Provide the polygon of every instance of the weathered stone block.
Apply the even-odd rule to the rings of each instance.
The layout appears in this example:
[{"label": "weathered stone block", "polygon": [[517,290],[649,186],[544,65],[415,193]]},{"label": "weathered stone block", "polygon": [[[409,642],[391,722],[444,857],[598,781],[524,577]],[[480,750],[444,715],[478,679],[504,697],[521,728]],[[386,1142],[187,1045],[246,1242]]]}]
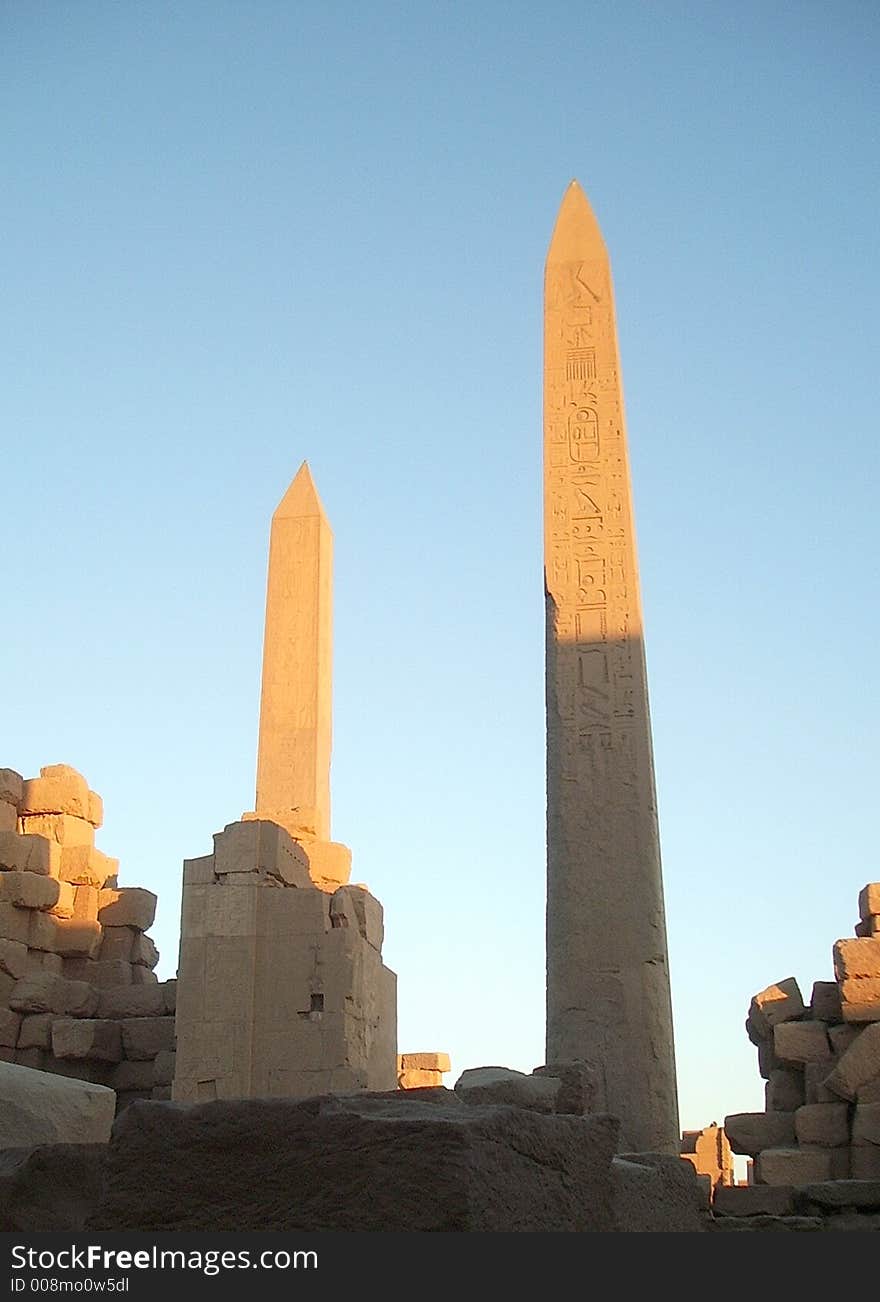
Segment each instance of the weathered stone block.
[{"label": "weathered stone block", "polygon": [[154,969],[159,960],[159,953],[152,939],[141,932],[135,932],[131,955],[131,963]]},{"label": "weathered stone block", "polygon": [[30,928],[30,912],[19,908],[7,902],[0,902],[0,940],[6,940],[21,944],[27,945]]},{"label": "weathered stone block", "polygon": [[18,825],[18,811],[15,805],[5,801],[0,800],[0,833],[16,833]]},{"label": "weathered stone block", "polygon": [[30,919],[28,942],[30,948],[50,951],[64,956],[92,958],[97,955],[101,942],[101,928],[99,923],[76,918],[62,919],[43,912],[31,911],[28,915]]},{"label": "weathered stone block", "polygon": [[792,1112],[808,1101],[805,1095],[805,1075],[803,1071],[791,1068],[781,1068],[771,1071],[765,1090],[765,1102],[768,1111]]},{"label": "weathered stone block", "polygon": [[867,884],[860,892],[858,900],[860,918],[865,919],[871,916],[880,914],[880,882]]},{"label": "weathered stone block", "polygon": [[132,887],[102,891],[98,919],[102,926],[123,926],[132,927],[142,932],[148,930],[155,918],[157,899],[155,894],[143,888]]},{"label": "weathered stone block", "polygon": [[89,790],[86,816],[87,820],[96,828],[102,827],[104,814],[103,807],[103,800],[96,792]]},{"label": "weathered stone block", "polygon": [[856,1093],[856,1099],[857,1103],[880,1103],[880,1074],[865,1083],[859,1087]]},{"label": "weathered stone block", "polygon": [[120,1062],[112,1074],[110,1080],[111,1087],[121,1092],[126,1092],[134,1090],[152,1090],[154,1082],[153,1075],[153,1059],[141,1059],[139,1060],[127,1060]]},{"label": "weathered stone block", "polygon": [[867,978],[880,979],[880,938],[866,938],[864,939],[838,940],[833,948],[835,974],[840,982],[849,978]]},{"label": "weathered stone block", "polygon": [[384,935],[384,917],[382,905],[363,887],[354,885],[341,887],[330,897],[330,909],[331,925],[335,927],[342,924],[354,926],[371,947],[381,952]]},{"label": "weathered stone block", "polygon": [[67,814],[82,819],[87,819],[89,803],[89,791],[87,782],[76,770],[63,765],[41,768],[41,777],[24,781],[20,809],[22,816],[40,814]]},{"label": "weathered stone block", "polygon": [[800,1144],[800,1152],[807,1154],[827,1154],[830,1159],[830,1173],[829,1178],[833,1180],[842,1180],[849,1179],[851,1175],[850,1158],[851,1149],[848,1145],[844,1146],[829,1147],[822,1145],[808,1144]]},{"label": "weathered stone block", "polygon": [[214,868],[214,858],[213,854],[183,861],[183,877],[184,885],[209,885],[214,883],[216,879]]},{"label": "weathered stone block", "polygon": [[552,1062],[535,1068],[532,1074],[536,1076],[549,1076],[560,1080],[560,1089],[556,1102],[556,1112],[581,1116],[610,1110],[605,1093],[601,1073],[594,1064],[581,1061],[571,1062]]},{"label": "weathered stone block", "polygon": [[175,1020],[173,1016],[127,1018],[122,1021],[122,1039],[126,1058],[135,1061],[153,1060],[161,1051],[173,1052],[175,1044]]},{"label": "weathered stone block", "polygon": [[880,1021],[880,978],[850,978],[839,981],[843,1017],[847,1023],[864,1023]]},{"label": "weathered stone block", "polygon": [[27,975],[42,972],[58,976],[65,975],[63,971],[63,960],[61,956],[47,951],[28,950],[28,966]]},{"label": "weathered stone block", "polygon": [[20,774],[8,768],[0,768],[0,800],[10,803],[18,807],[21,803],[23,788],[23,779]]},{"label": "weathered stone block", "polygon": [[763,1150],[781,1148],[795,1143],[794,1113],[787,1112],[733,1114],[725,1117],[724,1128],[733,1152],[754,1157]]},{"label": "weathered stone block", "polygon": [[30,969],[27,946],[21,942],[0,938],[0,970],[16,980],[27,974]]},{"label": "weathered stone block", "polygon": [[51,1012],[45,1012],[20,1017],[20,1026],[17,1047],[21,1049],[35,1048],[47,1051],[51,1049],[51,1038],[52,1024],[55,1019],[55,1014]]},{"label": "weathered stone block", "polygon": [[762,1151],[756,1160],[756,1177],[760,1184],[791,1186],[831,1179],[831,1149],[816,1149],[809,1151],[793,1147],[772,1147]]},{"label": "weathered stone block", "polygon": [[800,1145],[816,1145],[822,1147],[835,1147],[846,1146],[849,1142],[848,1107],[845,1102],[808,1104],[798,1109],[795,1114],[795,1133]]},{"label": "weathered stone block", "polygon": [[[308,888],[296,890],[257,889],[256,934],[269,938],[320,937],[331,930],[330,906],[333,898],[309,883]],[[218,928],[207,934],[224,935]],[[360,934],[357,927],[353,934]]]},{"label": "weathered stone block", "polygon": [[22,816],[20,820],[21,829],[24,834],[42,836],[62,846],[93,846],[95,828],[86,819],[66,814],[33,814]]},{"label": "weathered stone block", "polygon": [[42,1071],[48,1055],[43,1051],[35,1047],[25,1048],[20,1048],[18,1046],[14,1052],[14,1064],[38,1071]]},{"label": "weathered stone block", "polygon": [[[437,1087],[443,1085],[442,1073],[427,1070],[411,1069],[398,1072],[397,1084],[401,1090],[408,1090]],[[548,1112],[554,1109],[546,1108],[536,1108],[535,1110]],[[491,1100],[487,1099],[482,1100],[487,1102]]]},{"label": "weathered stone block", "polygon": [[167,1050],[160,1050],[156,1055],[153,1064],[153,1080],[154,1086],[169,1086],[173,1083],[175,1071],[175,1052]]},{"label": "weathered stone block", "polygon": [[311,840],[301,844],[301,848],[306,854],[310,880],[321,889],[332,893],[349,882],[352,868],[352,853],[350,848],[340,843],[320,840]]},{"label": "weathered stone block", "polygon": [[782,1185],[741,1185],[739,1186],[718,1186],[715,1191],[713,1209],[716,1215],[743,1217],[763,1215],[776,1216],[789,1216],[795,1212],[795,1202],[793,1188]]},{"label": "weathered stone block", "polygon": [[86,1218],[100,1198],[107,1144],[64,1143],[5,1150],[0,1157],[0,1232],[32,1233],[37,1232],[81,1232]]},{"label": "weathered stone block", "polygon": [[875,1181],[880,1185],[880,1147],[872,1145],[855,1145],[850,1149],[851,1171],[851,1180],[856,1181]]},{"label": "weathered stone block", "polygon": [[15,1048],[18,1042],[22,1020],[19,1014],[7,1008],[0,1008],[0,1046],[7,1048]]},{"label": "weathered stone block", "polygon": [[100,1019],[76,1019],[56,1018],[52,1028],[52,1048],[54,1056],[59,1059],[86,1059],[112,1063],[118,1063],[122,1056],[122,1040],[119,1022]]},{"label": "weathered stone block", "polygon": [[0,900],[23,909],[51,910],[56,916],[67,917],[73,916],[74,906],[73,889],[67,884],[53,877],[28,871],[13,870],[0,874]]},{"label": "weathered stone block", "polygon": [[73,916],[90,921],[96,921],[100,905],[101,892],[96,886],[89,884],[78,884],[69,888],[73,891],[74,899]]},{"label": "weathered stone block", "polygon": [[115,1064],[91,1059],[59,1059],[50,1053],[45,1056],[43,1070],[75,1079],[90,1081],[96,1084],[107,1086]]},{"label": "weathered stone block", "polygon": [[109,1139],[115,1111],[115,1098],[113,1092],[100,1086],[34,1071],[12,1064],[0,1063],[0,1148],[18,1148],[45,1143],[104,1143]]},{"label": "weathered stone block", "polygon": [[843,1024],[828,1027],[829,1039],[834,1055],[839,1056],[846,1051],[859,1035],[863,1028],[859,1025]]},{"label": "weathered stone block", "polygon": [[859,1036],[842,1055],[825,1081],[826,1087],[840,1097],[853,1101],[860,1087],[880,1074],[880,1023],[876,1023],[864,1028]]},{"label": "weathered stone block", "polygon": [[98,992],[88,983],[68,980],[46,972],[28,974],[16,983],[9,997],[9,1004],[15,1011],[23,1013],[53,1013],[78,1017],[89,1017],[94,1014],[98,1001]]},{"label": "weathered stone block", "polygon": [[779,1023],[774,1029],[774,1052],[782,1063],[802,1063],[828,1061],[832,1056],[825,1023],[817,1021]]},{"label": "weathered stone block", "polygon": [[295,886],[306,887],[312,885],[308,872],[308,860],[301,846],[297,844],[283,828],[274,823],[261,820],[253,820],[228,824],[221,833],[214,835],[214,868],[217,875],[250,872],[267,873]]},{"label": "weathered stone block", "polygon": [[812,1063],[806,1065],[804,1069],[804,1076],[805,1094],[804,1103],[809,1104],[834,1103],[838,1101],[838,1096],[832,1091],[828,1090],[824,1083],[829,1073],[829,1068],[834,1063]]},{"label": "weathered stone block", "polygon": [[[237,880],[233,874],[226,882],[204,887],[187,887],[184,893],[183,908],[185,920],[183,934],[198,934],[217,937],[254,936],[257,932],[257,916],[258,904],[263,897],[270,898],[275,908],[279,909],[293,893],[261,886],[259,877],[241,875]],[[197,920],[197,925],[192,929],[193,920]]]},{"label": "weathered stone block", "polygon": [[134,938],[138,933],[134,929],[127,927],[104,926],[102,930],[102,938],[100,950],[100,959],[106,961],[119,961],[130,962],[133,950]]},{"label": "weathered stone block", "polygon": [[164,1015],[165,1005],[163,986],[158,985],[136,985],[98,991],[97,1016],[103,1018],[155,1017]]},{"label": "weathered stone block", "polygon": [[[455,1084],[455,1093],[469,1105],[488,1103],[521,1107],[539,1112],[550,1113],[556,1111],[556,1102],[560,1088],[560,1081],[555,1077],[529,1075],[504,1068],[486,1067],[464,1071]],[[437,1083],[443,1083],[439,1073]]]},{"label": "weathered stone block", "polygon": [[670,1155],[637,1154],[612,1158],[612,1176],[615,1188],[615,1231],[620,1232],[701,1232],[705,1229],[699,1209],[697,1176],[692,1166]]},{"label": "weathered stone block", "polygon": [[44,836],[30,835],[21,835],[11,832],[0,832],[0,870],[9,871],[25,871],[45,875],[58,876],[60,871],[60,848]]},{"label": "weathered stone block", "polygon": [[869,1144],[880,1145],[880,1103],[858,1103],[854,1110],[852,1128],[852,1145]]},{"label": "weathered stone block", "polygon": [[131,984],[138,985],[156,984],[158,979],[154,971],[140,964],[136,965],[131,965]]},{"label": "weathered stone block", "polygon": [[119,861],[103,853],[92,845],[64,845],[60,848],[60,877],[74,884],[90,885],[99,891],[118,875]]},{"label": "weathered stone block", "polygon": [[[610,1166],[618,1127],[610,1117],[544,1116],[518,1109],[468,1108],[373,1095],[352,1099],[222,1102],[187,1108],[154,1102],[132,1105],[117,1122],[110,1147],[106,1195],[89,1228],[196,1229],[447,1231],[612,1230],[615,1204]],[[206,1126],[210,1127],[212,1145],[202,1142]]]},{"label": "weathered stone block", "polygon": [[814,983],[812,990],[811,1005],[811,1014],[813,1018],[828,1023],[842,1022],[842,1014],[840,992],[836,981],[826,982],[819,981]]},{"label": "weathered stone block", "polygon": [[441,1073],[450,1072],[451,1066],[449,1055],[441,1052],[431,1053],[408,1053],[399,1056],[399,1066],[401,1070],[415,1069],[436,1071]]},{"label": "weathered stone block", "polygon": [[792,977],[769,986],[752,998],[747,1021],[747,1031],[755,1044],[760,1040],[771,1038],[774,1027],[779,1024],[802,1016],[805,1011],[803,999],[796,979]]}]

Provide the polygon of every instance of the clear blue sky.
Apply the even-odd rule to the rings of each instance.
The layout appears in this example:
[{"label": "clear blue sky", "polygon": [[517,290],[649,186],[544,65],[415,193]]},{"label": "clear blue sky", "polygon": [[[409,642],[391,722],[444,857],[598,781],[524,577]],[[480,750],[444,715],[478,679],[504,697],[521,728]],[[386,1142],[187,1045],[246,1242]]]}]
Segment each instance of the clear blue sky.
[{"label": "clear blue sky", "polygon": [[[387,961],[399,972],[401,1049],[448,1049],[456,1070],[491,1062],[529,1069],[543,1060],[544,801],[541,532],[541,297],[543,257],[566,182],[578,176],[604,229],[615,279],[642,574],[684,1125],[762,1105],[761,1082],[742,1025],[750,993],[778,977],[830,978],[832,941],[853,929],[858,888],[877,876],[877,697],[878,9],[872,2],[730,3],[106,3],[5,0],[0,9],[3,202],[0,420],[3,482],[0,763],[32,775],[45,763],[74,763],[106,799],[100,847],[121,858],[122,881],[156,890],[163,975],[175,971],[181,859],[209,851],[212,833],[252,807],[269,516],[304,457],[309,459],[336,536],[334,835],[354,847],[355,872],[385,904]],[[639,900],[620,899],[620,927],[641,926]]]}]

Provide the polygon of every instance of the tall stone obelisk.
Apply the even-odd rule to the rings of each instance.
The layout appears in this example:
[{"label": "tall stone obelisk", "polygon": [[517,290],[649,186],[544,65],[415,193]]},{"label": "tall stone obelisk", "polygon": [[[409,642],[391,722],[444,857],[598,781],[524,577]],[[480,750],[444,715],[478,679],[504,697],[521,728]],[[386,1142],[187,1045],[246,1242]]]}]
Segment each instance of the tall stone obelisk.
[{"label": "tall stone obelisk", "polygon": [[671,1005],[652,749],[633,518],[609,260],[599,228],[581,187],[573,180],[564,196],[546,260],[544,437],[548,843],[547,936],[547,1061],[588,1060],[598,1067],[604,1088],[604,1106],[622,1119],[622,1145],[632,1150],[678,1152],[679,1137]]},{"label": "tall stone obelisk", "polygon": [[330,839],[330,804],[332,628],[332,533],[308,467],[304,462],[273,515],[270,537],[255,812],[280,822],[311,826],[318,839]]}]

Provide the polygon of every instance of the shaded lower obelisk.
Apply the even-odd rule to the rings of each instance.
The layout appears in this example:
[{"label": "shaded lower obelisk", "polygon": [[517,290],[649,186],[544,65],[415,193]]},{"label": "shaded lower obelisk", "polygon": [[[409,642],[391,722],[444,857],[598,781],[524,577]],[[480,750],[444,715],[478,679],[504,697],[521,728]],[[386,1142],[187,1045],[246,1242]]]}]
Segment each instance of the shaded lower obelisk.
[{"label": "shaded lower obelisk", "polygon": [[396,976],[382,963],[383,907],[363,885],[349,885],[351,851],[329,840],[330,811],[332,535],[305,462],[272,517],[264,646],[256,809],[214,836],[213,853],[184,863],[176,1022],[177,1047],[172,1098],[185,1102],[225,1098],[290,1097],[396,1088]]},{"label": "shaded lower obelisk", "polygon": [[598,1069],[606,1109],[622,1118],[621,1145],[631,1150],[678,1152],[679,1138],[672,1019],[654,775],[633,517],[609,260],[597,222],[579,185],[573,181],[565,193],[548,253],[545,280],[544,440],[548,841],[547,926],[547,1062],[586,1060]]}]

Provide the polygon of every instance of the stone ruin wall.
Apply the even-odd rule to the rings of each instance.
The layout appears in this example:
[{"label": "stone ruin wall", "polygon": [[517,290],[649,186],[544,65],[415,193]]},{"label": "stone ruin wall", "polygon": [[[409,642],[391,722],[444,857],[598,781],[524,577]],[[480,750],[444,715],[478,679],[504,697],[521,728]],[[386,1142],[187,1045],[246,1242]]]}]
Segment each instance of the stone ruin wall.
[{"label": "stone ruin wall", "polygon": [[95,834],[103,819],[102,801],[79,772],[65,764],[43,767],[38,778],[24,779],[12,769],[0,769],[0,1060],[109,1086],[117,1092],[117,1110],[136,1098],[169,1099],[174,1069],[175,980],[160,983],[154,971],[160,955],[147,933],[155,918],[156,895],[139,887],[118,887],[118,862],[95,847]]},{"label": "stone ruin wall", "polygon": [[[145,888],[118,886],[118,861],[94,846],[103,818],[102,801],[79,772],[65,764],[43,767],[38,778],[26,779],[12,769],[0,769],[0,1060],[107,1086],[116,1091],[119,1111],[135,1098],[170,1099],[176,1070],[176,980],[159,982],[154,971],[160,955],[147,933],[155,918],[156,896]],[[382,907],[365,888],[348,884],[351,852],[297,829],[297,837],[250,814],[215,837],[215,854],[184,864],[184,968],[195,967],[195,979],[183,997],[205,1037],[227,1042],[237,985],[228,969],[237,949],[248,956],[265,949],[267,961],[294,966],[301,979],[289,993],[297,1008],[277,997],[277,971],[253,992],[256,1007],[271,1008],[271,1025],[261,1026],[268,1063],[276,1074],[271,1089],[265,1071],[229,1084],[233,1093],[306,1093],[358,1088],[411,1088],[441,1083],[450,1061],[445,1053],[396,1056],[395,977],[381,963]],[[243,886],[297,886],[297,891],[265,898],[268,936],[256,941],[237,915]],[[205,1056],[199,1047],[186,1084],[177,1081],[181,1097],[211,1093],[198,1087]],[[208,987],[202,957],[209,948],[227,967]],[[298,918],[292,928],[278,924],[293,905]],[[191,1047],[186,1005],[182,1026],[186,1052]],[[207,897],[211,885],[224,892],[209,909]],[[291,1040],[280,1057],[277,1046]]]},{"label": "stone ruin wall", "polygon": [[[860,918],[854,938],[836,941],[833,950],[835,980],[814,982],[808,1007],[794,977],[767,987],[752,999],[746,1024],[749,1039],[757,1046],[760,1075],[765,1079],[765,1112],[727,1116],[725,1126],[733,1151],[754,1158],[753,1183],[784,1188],[834,1180],[880,1180],[880,883],[866,885],[859,897]],[[744,1197],[760,1202],[756,1193]]]}]

